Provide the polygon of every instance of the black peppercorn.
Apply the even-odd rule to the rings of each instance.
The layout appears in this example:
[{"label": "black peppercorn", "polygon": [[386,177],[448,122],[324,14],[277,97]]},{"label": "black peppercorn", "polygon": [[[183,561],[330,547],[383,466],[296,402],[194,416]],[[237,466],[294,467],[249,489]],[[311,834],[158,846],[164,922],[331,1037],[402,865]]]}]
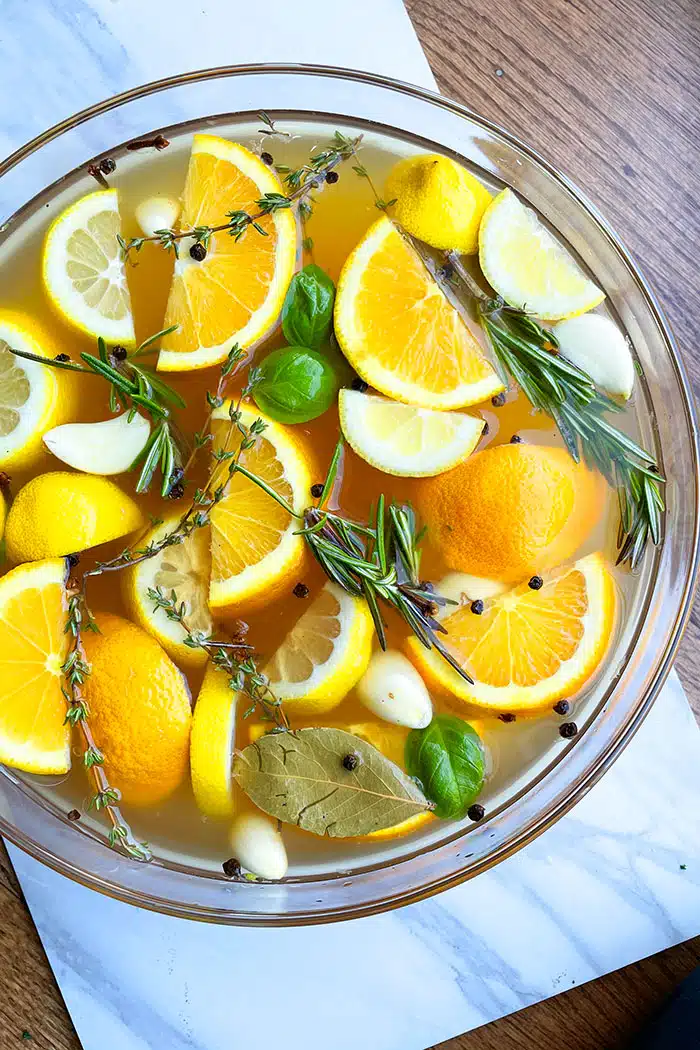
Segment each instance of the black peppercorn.
[{"label": "black peppercorn", "polygon": [[67,556],[67,560],[68,564],[71,569],[78,565],[80,561],[80,555],[77,553],[72,553]]},{"label": "black peppercorn", "polygon": [[116,345],[112,351],[112,356],[118,361],[122,361],[126,359],[128,355],[126,348],[120,345]]},{"label": "black peppercorn", "polygon": [[570,709],[570,704],[568,700],[562,699],[557,702],[553,707],[554,712],[560,715],[567,715]]},{"label": "black peppercorn", "polygon": [[335,171],[332,170],[326,173],[326,182],[329,184],[334,184],[338,182],[339,178],[339,174]]},{"label": "black peppercorn", "polygon": [[168,494],[168,498],[172,500],[179,500],[184,496],[185,490],[184,486],[181,482],[177,482],[171,485]]},{"label": "black peppercorn", "polygon": [[67,817],[68,821],[74,822],[79,820],[81,816],[80,811],[76,809],[73,809],[68,812]]},{"label": "black peppercorn", "polygon": [[482,599],[477,599],[472,602],[470,606],[471,612],[477,615],[481,615],[484,611],[484,603]]},{"label": "black peppercorn", "polygon": [[533,575],[528,582],[529,588],[536,591],[542,588],[544,582],[542,577],[538,575]]},{"label": "black peppercorn", "polygon": [[469,807],[467,814],[468,818],[475,822],[482,820],[485,815],[485,808],[480,804],[476,803]]},{"label": "black peppercorn", "polygon": [[523,443],[523,439],[518,435],[516,434],[511,437],[510,442],[512,444],[518,444]]},{"label": "black peppercorn", "polygon": [[502,407],[506,402],[506,392],[500,392],[499,394],[492,396],[491,402],[494,407]]},{"label": "black peppercorn", "polygon": [[230,858],[223,863],[222,866],[225,875],[230,878],[235,878],[241,875],[241,864],[236,858]]},{"label": "black peppercorn", "polygon": [[55,361],[65,363],[71,360],[69,355],[65,353],[60,353],[55,356]]},{"label": "black peppercorn", "polygon": [[365,392],[368,388],[368,384],[358,376],[352,382],[351,386],[353,390],[360,392]]},{"label": "black peppercorn", "polygon": [[115,160],[112,158],[105,158],[100,162],[99,167],[100,171],[104,174],[107,175],[111,174],[115,171],[117,166]]},{"label": "black peppercorn", "polygon": [[302,582],[298,582],[293,589],[293,593],[295,597],[302,599],[308,597],[309,593],[309,587]]},{"label": "black peppercorn", "polygon": [[563,738],[568,739],[575,737],[578,732],[578,728],[575,722],[565,722],[559,728],[559,733]]},{"label": "black peppercorn", "polygon": [[197,242],[190,247],[189,253],[192,259],[201,263],[206,258],[207,250],[202,242]]},{"label": "black peppercorn", "polygon": [[505,723],[511,723],[516,721],[516,715],[512,713],[502,713],[498,715],[499,720]]},{"label": "black peppercorn", "polygon": [[274,162],[273,156],[268,152],[265,151],[260,154],[262,162],[269,166],[273,166]]},{"label": "black peppercorn", "polygon": [[310,490],[313,497],[317,499],[321,497],[324,489],[324,483],[316,483],[312,485]]},{"label": "black peppercorn", "polygon": [[343,757],[342,764],[345,769],[349,771],[354,771],[360,763],[360,758],[356,752],[350,752]]}]

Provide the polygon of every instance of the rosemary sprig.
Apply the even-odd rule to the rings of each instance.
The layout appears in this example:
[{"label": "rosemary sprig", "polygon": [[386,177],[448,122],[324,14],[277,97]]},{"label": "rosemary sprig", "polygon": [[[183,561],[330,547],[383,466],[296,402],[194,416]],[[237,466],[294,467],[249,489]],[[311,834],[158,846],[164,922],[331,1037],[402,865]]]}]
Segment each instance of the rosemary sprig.
[{"label": "rosemary sprig", "polygon": [[82,642],[82,631],[87,630],[98,632],[98,627],[87,606],[84,587],[69,579],[67,584],[68,610],[64,631],[72,637],[67,657],[61,669],[64,681],[62,690],[68,704],[65,721],[80,730],[84,742],[83,760],[85,768],[94,781],[95,792],[89,801],[87,808],[105,812],[111,824],[108,839],[110,846],[119,849],[133,859],[146,862],[152,860],[152,855],[146,844],[137,841],[119,809],[120,792],[110,784],[104,769],[104,756],[97,746],[89,724],[89,708],[81,690],[90,672]]},{"label": "rosemary sprig", "polygon": [[227,221],[216,225],[200,225],[179,230],[163,229],[155,231],[153,235],[133,238],[127,241],[120,235],[116,235],[124,258],[128,259],[131,252],[139,252],[147,242],[158,242],[165,250],[172,250],[177,257],[179,253],[178,241],[188,238],[208,249],[212,235],[221,232],[226,232],[237,241],[252,227],[262,236],[267,236],[267,232],[261,224],[262,219],[278,211],[298,205],[300,215],[303,219],[308,217],[310,207],[308,199],[313,191],[322,185],[328,174],[344,161],[355,155],[362,140],[361,135],[351,139],[336,131],[329,148],[312,152],[308,163],[292,171],[278,165],[277,171],[284,173],[284,182],[289,190],[288,194],[266,193],[254,202],[258,210],[252,212],[236,209],[225,214]]},{"label": "rosemary sprig", "polygon": [[278,129],[275,123],[266,111],[259,111],[257,115],[265,126],[258,129],[258,133],[269,136],[291,137],[290,133]]},{"label": "rosemary sprig", "polygon": [[507,306],[499,297],[491,298],[481,290],[455,253],[447,254],[447,274],[463,288],[476,303],[478,317],[504,383],[512,377],[535,408],[549,415],[555,422],[568,450],[575,461],[583,460],[601,473],[618,493],[620,515],[617,564],[628,564],[633,571],[638,567],[648,543],[659,544],[664,503],[661,487],[666,481],[655,464],[655,458],[624,432],[611,425],[606,416],[622,411],[622,406],[598,390],[589,376],[558,353],[558,344],[554,333],[541,326],[530,314]]},{"label": "rosemary sprig", "polygon": [[[188,622],[186,605],[178,599],[177,593],[173,590],[168,595],[161,587],[148,589],[148,597],[153,602],[154,610],[162,609],[169,620],[179,623],[187,633],[183,643],[190,647],[203,649],[214,666],[228,675],[228,683],[230,688],[247,696],[252,702],[251,706],[245,713],[245,718],[258,709],[264,718],[273,721],[278,731],[289,730],[289,723],[280,701],[270,687],[268,676],[259,671],[251,646],[245,643],[218,640],[192,629]],[[238,651],[243,651],[243,655],[237,655]]]},{"label": "rosemary sprig", "polygon": [[157,471],[161,476],[161,494],[167,497],[173,485],[182,477],[182,440],[172,418],[173,409],[185,407],[185,400],[153,371],[135,359],[156,351],[157,341],[174,331],[177,326],[171,326],[147,338],[130,355],[116,354],[117,346],[110,351],[101,337],[97,341],[97,356],[83,351],[80,355],[82,364],[55,358],[46,358],[10,347],[14,355],[46,366],[100,377],[109,383],[109,403],[111,411],[116,412],[121,407],[132,415],[139,409],[147,414],[153,425],[149,439],[133,466],[142,465],[136,485],[138,494],[148,490]]}]

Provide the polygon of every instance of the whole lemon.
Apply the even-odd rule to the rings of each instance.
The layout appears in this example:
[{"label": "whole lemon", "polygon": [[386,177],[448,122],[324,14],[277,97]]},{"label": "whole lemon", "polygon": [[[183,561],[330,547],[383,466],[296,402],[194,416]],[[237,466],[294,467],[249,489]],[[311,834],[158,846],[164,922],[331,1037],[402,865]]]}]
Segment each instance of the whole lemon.
[{"label": "whole lemon", "polygon": [[86,655],[91,671],[82,688],[89,707],[89,722],[97,745],[104,755],[104,769],[111,785],[119,790],[125,803],[138,806],[156,805],[171,795],[187,777],[189,765],[189,743],[191,723],[191,701],[185,678],[158,643],[145,631],[119,616],[99,612],[95,617],[100,633],[84,632],[83,639]]},{"label": "whole lemon", "polygon": [[402,159],[392,169],[385,184],[385,199],[392,202],[387,211],[412,235],[438,249],[453,249],[464,254],[475,254],[478,249],[478,233],[482,216],[493,198],[488,190],[466,169],[450,158],[437,154],[427,154]]},{"label": "whole lemon", "polygon": [[6,527],[7,556],[10,561],[19,563],[63,556],[90,548],[125,535],[143,526],[145,520],[137,504],[116,485],[104,477],[68,472],[50,472],[34,478],[21,488],[10,507]]},{"label": "whole lemon", "polygon": [[604,501],[605,483],[601,477],[574,461],[565,449],[522,444],[507,444],[491,447],[478,453],[447,473],[421,482],[416,494],[417,507],[428,528],[431,541],[438,546],[448,566],[460,572],[512,582],[519,582],[534,574],[559,565],[574,555],[601,517]]}]

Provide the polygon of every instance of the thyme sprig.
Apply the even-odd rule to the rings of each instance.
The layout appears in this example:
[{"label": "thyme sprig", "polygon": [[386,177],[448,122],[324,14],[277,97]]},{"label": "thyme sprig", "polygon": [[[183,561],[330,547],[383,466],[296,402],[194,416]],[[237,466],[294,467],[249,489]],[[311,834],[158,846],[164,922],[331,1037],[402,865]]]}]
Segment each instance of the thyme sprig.
[{"label": "thyme sprig", "polygon": [[128,260],[132,252],[139,252],[147,242],[157,242],[166,250],[171,250],[179,257],[179,241],[188,238],[207,249],[214,233],[226,232],[237,241],[252,227],[262,236],[267,236],[267,232],[261,224],[261,220],[274,213],[298,205],[301,218],[308,217],[310,205],[308,199],[313,191],[323,184],[328,174],[344,161],[355,155],[362,140],[361,135],[351,139],[336,131],[329,147],[322,150],[314,150],[306,164],[292,170],[281,165],[276,168],[284,177],[285,184],[289,192],[285,194],[273,192],[264,194],[254,202],[257,210],[250,212],[239,208],[225,213],[226,222],[215,225],[199,225],[178,230],[172,229],[156,230],[153,235],[132,238],[128,241],[119,234],[117,238],[124,258]]},{"label": "thyme sprig", "polygon": [[367,182],[375,200],[375,205],[380,211],[385,211],[390,207],[397,202],[397,198],[386,200],[381,197],[369,172],[363,164],[357,163],[352,169],[358,177],[363,179]]},{"label": "thyme sprig", "polygon": [[109,383],[109,403],[111,411],[116,412],[120,407],[129,413],[131,419],[139,408],[149,417],[153,425],[148,441],[133,466],[141,466],[135,490],[141,494],[149,489],[157,472],[161,474],[161,495],[167,496],[174,483],[182,478],[183,441],[172,417],[173,409],[185,407],[185,402],[178,392],[168,385],[152,370],[136,359],[156,351],[158,341],[175,330],[177,326],[171,326],[150,336],[128,355],[117,356],[115,347],[109,349],[101,336],[97,341],[97,356],[83,351],[80,355],[81,363],[55,358],[46,358],[13,348],[9,348],[14,355],[50,367],[100,377]]},{"label": "thyme sprig", "polygon": [[86,659],[82,641],[82,633],[86,630],[98,632],[98,627],[87,605],[84,587],[69,579],[67,584],[68,610],[64,631],[72,637],[68,652],[61,669],[63,678],[62,690],[67,703],[66,722],[79,729],[83,739],[83,763],[95,786],[95,791],[88,803],[88,809],[105,812],[111,825],[108,835],[109,846],[119,849],[132,859],[147,862],[153,858],[147,845],[136,840],[119,807],[121,796],[117,788],[111,785],[104,769],[104,756],[96,744],[89,722],[89,708],[83,693],[83,686],[90,673],[90,667]]},{"label": "thyme sprig", "polygon": [[227,674],[230,688],[247,696],[252,702],[244,717],[258,710],[264,719],[273,721],[278,731],[287,731],[290,726],[280,700],[271,689],[268,677],[258,669],[252,646],[242,642],[220,640],[193,629],[188,622],[186,605],[178,599],[177,593],[173,590],[168,594],[161,588],[148,588],[148,596],[156,610],[163,610],[168,619],[181,625],[186,633],[183,643],[191,648],[204,650],[208,658],[216,668]]},{"label": "thyme sprig", "polygon": [[633,571],[638,567],[648,543],[659,544],[664,503],[661,487],[666,481],[656,466],[655,458],[624,432],[613,426],[606,417],[623,411],[622,406],[598,390],[591,377],[560,355],[555,334],[541,325],[529,314],[506,305],[500,297],[491,297],[484,293],[466,269],[456,252],[446,254],[447,268],[442,273],[467,292],[476,305],[477,315],[504,383],[513,378],[533,406],[553,418],[572,458],[598,470],[618,493],[620,516],[617,564],[628,564]]}]

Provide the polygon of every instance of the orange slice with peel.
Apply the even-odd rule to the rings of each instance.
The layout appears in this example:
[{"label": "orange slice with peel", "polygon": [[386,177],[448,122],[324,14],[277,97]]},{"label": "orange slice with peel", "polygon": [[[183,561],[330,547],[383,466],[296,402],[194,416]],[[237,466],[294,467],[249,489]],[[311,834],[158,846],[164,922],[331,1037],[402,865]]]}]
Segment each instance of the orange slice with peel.
[{"label": "orange slice with peel", "polygon": [[[237,239],[225,230],[212,234],[204,261],[198,262],[189,255],[190,240],[180,241],[163,327],[179,326],[163,340],[157,368],[162,371],[185,371],[203,368],[222,362],[235,342],[244,350],[256,344],[276,324],[295,267],[297,252],[297,224],[292,209],[282,209],[258,220],[259,230],[251,226]],[[261,210],[257,202],[267,193],[285,193],[274,171],[243,146],[215,136],[195,134],[184,192],[180,229],[227,224],[227,213],[240,210],[253,214]]]},{"label": "orange slice with peel", "polygon": [[463,606],[442,621],[447,633],[443,641],[460,665],[475,679],[471,686],[434,650],[427,651],[414,637],[407,641],[409,655],[429,685],[443,693],[450,693],[474,707],[500,712],[537,711],[575,693],[594,673],[608,649],[614,629],[616,602],[615,583],[601,553],[595,553],[545,575],[542,587],[535,591],[526,583],[484,602],[484,613],[476,616],[469,605]]},{"label": "orange slice with peel", "polygon": [[396,400],[426,408],[451,409],[478,403],[501,391],[503,385],[484,355],[478,342],[425,266],[417,253],[387,216],[374,223],[346,261],[340,276],[335,308],[335,333],[346,356],[359,375],[374,388]]}]

